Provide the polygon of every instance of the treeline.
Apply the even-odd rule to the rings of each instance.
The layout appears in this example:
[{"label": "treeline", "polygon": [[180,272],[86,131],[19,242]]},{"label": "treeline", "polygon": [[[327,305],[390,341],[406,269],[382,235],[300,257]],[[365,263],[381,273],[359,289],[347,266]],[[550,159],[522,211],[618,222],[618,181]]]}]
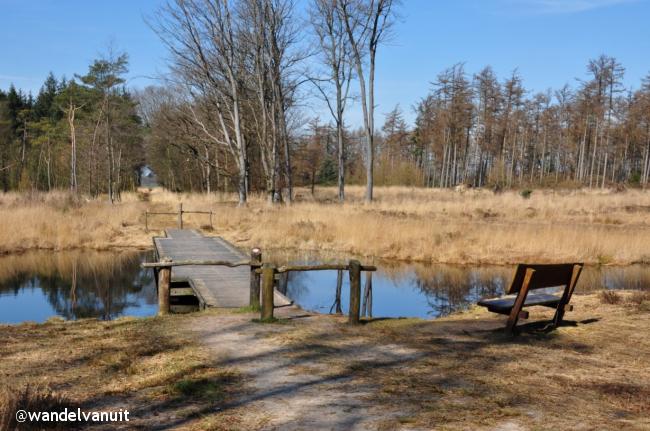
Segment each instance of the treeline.
[{"label": "treeline", "polygon": [[[650,171],[650,76],[634,91],[623,86],[624,68],[614,58],[602,56],[589,62],[580,85],[537,93],[528,92],[517,72],[502,80],[488,67],[471,76],[460,63],[434,77],[431,90],[413,108],[417,117],[414,126],[407,125],[399,106],[385,115],[383,126],[375,125],[374,67],[378,49],[392,29],[397,2],[385,0],[311,0],[307,17],[298,17],[292,0],[181,0],[167,3],[152,24],[172,53],[172,74],[169,87],[148,88],[139,95],[151,133],[148,143],[148,159],[164,184],[175,190],[237,190],[243,203],[249,190],[265,190],[272,202],[292,198],[292,185],[338,184],[340,201],[344,199],[345,182],[367,183],[366,199],[371,200],[373,184],[453,187],[462,184],[480,187],[569,186],[605,187],[617,183],[646,186]],[[309,97],[330,112],[326,119],[309,118],[308,111],[300,101]],[[363,126],[353,131],[345,121],[350,106],[362,110]],[[311,35],[310,43],[298,37],[297,26],[308,18],[311,25],[301,33]]]},{"label": "treeline", "polygon": [[[414,107],[416,123],[408,126],[399,105],[376,122],[375,64],[383,43],[392,33],[399,0],[309,0],[304,17],[293,0],[170,0],[147,21],[169,50],[170,71],[164,84],[130,92],[125,89],[126,56],[96,60],[85,75],[58,81],[51,75],[35,100],[11,88],[0,96],[0,180],[4,189],[46,189],[67,187],[93,195],[107,192],[111,199],[119,198],[119,191],[137,186],[144,164],[152,168],[161,184],[174,191],[238,192],[240,203],[245,203],[250,192],[265,192],[270,202],[291,201],[294,186],[337,185],[339,201],[345,200],[345,183],[366,183],[366,200],[372,200],[373,185],[405,185],[429,187],[454,187],[460,184],[479,187],[570,186],[605,187],[620,183],[646,187],[650,178],[650,75],[634,89],[624,87],[624,67],[606,55],[589,61],[578,85],[539,93],[528,92],[516,71],[503,80],[489,67],[470,75],[460,63],[432,77],[431,90]],[[356,130],[347,123],[350,107],[362,111],[362,125]],[[310,103],[327,118],[313,118]]]},{"label": "treeline", "polygon": [[[427,186],[448,187],[463,183],[476,186],[504,186],[569,184],[601,188],[618,182],[647,186],[650,170],[650,76],[642,81],[639,91],[633,91],[622,86],[624,68],[612,57],[602,56],[587,63],[587,75],[576,90],[566,86],[558,90],[535,93],[526,92],[519,74],[515,73],[504,81],[500,81],[489,66],[470,78],[460,64],[438,74],[430,94],[416,105],[416,126],[403,140],[393,133],[387,135],[396,137],[387,142],[384,157],[413,163],[422,179],[420,183]],[[387,117],[387,125],[398,115],[394,112]]]},{"label": "treeline", "polygon": [[7,92],[0,91],[0,183],[3,190],[35,190],[68,189],[93,196],[106,193],[111,201],[118,199],[122,190],[135,188],[139,184],[141,169],[144,164],[143,127],[136,111],[136,105],[124,84],[128,64],[126,54],[96,60],[90,65],[86,74],[69,80],[49,75],[36,97],[18,90],[12,85]]}]

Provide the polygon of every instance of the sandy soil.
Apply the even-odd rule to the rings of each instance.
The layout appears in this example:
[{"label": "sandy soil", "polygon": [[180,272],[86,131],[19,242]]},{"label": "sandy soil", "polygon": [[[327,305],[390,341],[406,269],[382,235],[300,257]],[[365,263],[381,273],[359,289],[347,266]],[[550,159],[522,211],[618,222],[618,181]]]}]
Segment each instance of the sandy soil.
[{"label": "sandy soil", "polygon": [[[604,304],[598,295],[575,297],[577,311],[572,312],[564,326],[551,333],[540,332],[542,325],[535,323],[524,324],[521,335],[513,337],[503,332],[503,319],[479,309],[431,322],[414,319],[376,320],[357,327],[346,326],[344,318],[308,314],[296,309],[282,309],[281,324],[262,324],[251,322],[252,315],[204,315],[187,326],[212,352],[217,366],[235,367],[243,377],[245,392],[223,407],[221,413],[202,424],[211,429],[222,429],[219,423],[237,423],[238,429],[281,430],[417,430],[440,429],[528,430],[549,429],[650,429],[650,370],[643,364],[650,355],[650,341],[646,335],[650,325],[650,312],[623,296],[617,305]],[[533,309],[532,318],[550,317],[549,312]]]}]

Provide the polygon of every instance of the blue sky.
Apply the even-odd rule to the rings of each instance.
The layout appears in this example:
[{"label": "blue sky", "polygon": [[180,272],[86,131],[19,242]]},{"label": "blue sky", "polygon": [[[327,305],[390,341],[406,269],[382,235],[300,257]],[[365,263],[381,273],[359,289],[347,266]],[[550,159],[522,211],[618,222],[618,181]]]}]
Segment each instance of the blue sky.
[{"label": "blue sky", "polygon": [[[383,115],[399,103],[410,122],[413,118],[410,107],[427,93],[437,74],[445,68],[463,61],[467,72],[473,73],[490,64],[503,79],[517,67],[527,88],[533,91],[542,91],[549,87],[558,88],[585,76],[586,61],[603,53],[617,58],[626,68],[625,85],[635,87],[650,71],[650,0],[403,0],[400,19],[395,28],[392,40],[380,49],[377,68],[377,121],[383,122]],[[58,76],[85,72],[89,63],[112,43],[117,49],[128,52],[130,59],[129,86],[140,87],[156,83],[155,77],[165,72],[165,49],[143,20],[161,4],[163,0],[0,0],[0,88],[6,89],[12,81],[18,87],[36,93],[50,69]],[[349,114],[350,124],[360,124],[360,108],[352,105]]]}]

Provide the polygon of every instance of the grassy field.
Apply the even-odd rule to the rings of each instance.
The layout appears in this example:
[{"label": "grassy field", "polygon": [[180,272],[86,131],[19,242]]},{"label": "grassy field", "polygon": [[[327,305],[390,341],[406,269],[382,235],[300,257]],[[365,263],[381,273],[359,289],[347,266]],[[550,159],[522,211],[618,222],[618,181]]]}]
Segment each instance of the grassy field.
[{"label": "grassy field", "polygon": [[[144,231],[144,210],[173,211],[181,201],[187,210],[214,210],[214,231],[205,233],[219,235],[244,248],[259,246],[268,249],[283,249],[328,252],[410,261],[471,264],[492,263],[582,261],[593,264],[650,263],[650,192],[638,190],[619,192],[611,190],[535,190],[527,199],[514,190],[498,194],[485,190],[460,191],[395,187],[376,189],[376,203],[363,203],[362,187],[347,187],[348,202],[343,205],[336,203],[334,188],[318,189],[313,197],[307,190],[297,190],[294,205],[269,206],[261,196],[253,196],[245,208],[237,208],[231,195],[176,194],[155,190],[151,193],[124,194],[121,203],[111,205],[102,200],[74,199],[64,193],[24,195],[16,194],[0,195],[0,217],[8,228],[0,230],[0,252],[7,253],[36,248],[51,249],[85,248],[150,247],[152,233]],[[174,216],[153,216],[150,221],[155,234],[177,222]],[[186,227],[208,228],[208,216],[186,214]]]},{"label": "grassy field", "polygon": [[[116,411],[129,409],[132,421],[127,429],[150,429],[158,423],[174,424],[180,426],[213,409],[215,405],[228,401],[236,390],[239,377],[236,371],[227,367],[215,367],[208,353],[195,339],[175,329],[185,319],[182,315],[141,319],[125,318],[105,323],[94,319],[71,322],[55,319],[43,324],[0,325],[0,430],[14,430],[13,415],[18,408],[35,411],[57,411],[61,408]],[[60,429],[69,429],[63,423]]]},{"label": "grassy field", "polygon": [[[85,409],[130,409],[132,420],[127,429],[239,430],[278,429],[288,430],[311,429],[327,423],[329,428],[393,430],[420,429],[454,430],[647,429],[650,425],[650,375],[645,359],[650,356],[650,298],[647,293],[612,292],[573,297],[576,311],[568,313],[566,324],[552,333],[538,332],[539,325],[527,324],[516,338],[503,332],[504,319],[478,308],[433,321],[406,319],[373,320],[356,327],[348,326],[343,317],[316,315],[282,309],[285,317],[276,324],[255,324],[252,315],[212,310],[187,316],[141,319],[122,319],[112,322],[85,321],[65,323],[61,321],[0,327],[0,428],[5,429],[18,405],[44,408],[80,406]],[[550,317],[550,311],[532,309],[531,318]]]}]

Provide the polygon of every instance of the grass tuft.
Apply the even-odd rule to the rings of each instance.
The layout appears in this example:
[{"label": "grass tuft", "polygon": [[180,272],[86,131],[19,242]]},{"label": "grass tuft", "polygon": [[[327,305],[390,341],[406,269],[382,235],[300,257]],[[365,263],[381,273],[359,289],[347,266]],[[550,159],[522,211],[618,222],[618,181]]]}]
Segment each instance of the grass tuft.
[{"label": "grass tuft", "polygon": [[621,295],[614,291],[609,290],[605,290],[605,291],[600,292],[599,296],[602,303],[607,304],[613,305],[614,304],[620,304],[623,300],[622,296]]},{"label": "grass tuft", "polygon": [[19,410],[24,410],[28,412],[59,412],[66,408],[71,409],[75,409],[79,406],[62,395],[45,388],[37,388],[26,386],[18,389],[4,388],[0,393],[0,430],[33,429],[41,429],[45,428],[54,429],[65,429],[64,423],[40,423],[36,424],[24,423],[19,424],[16,420],[16,412]]},{"label": "grass tuft", "polygon": [[222,399],[224,392],[222,387],[218,382],[208,379],[185,379],[177,381],[173,385],[173,391],[180,395],[197,399],[212,400],[214,401]]},{"label": "grass tuft", "polygon": [[260,311],[260,307],[258,306],[248,306],[244,307],[241,307],[233,310],[232,312],[235,313],[240,314],[255,313]]}]

